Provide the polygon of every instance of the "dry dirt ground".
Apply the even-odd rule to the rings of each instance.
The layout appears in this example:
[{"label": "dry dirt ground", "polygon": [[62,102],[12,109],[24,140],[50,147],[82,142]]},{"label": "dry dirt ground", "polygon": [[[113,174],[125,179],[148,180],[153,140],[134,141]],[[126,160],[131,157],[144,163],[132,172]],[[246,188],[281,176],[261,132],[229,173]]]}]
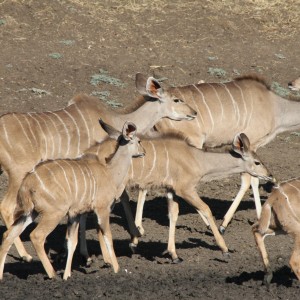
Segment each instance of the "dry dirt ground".
[{"label": "dry dirt ground", "polygon": [[[179,85],[197,82],[201,79],[208,81],[221,81],[228,80],[239,74],[257,72],[265,76],[279,92],[286,93],[287,82],[300,75],[300,1],[266,0],[191,1],[135,0],[114,1],[62,0],[43,1],[23,0],[0,0],[0,113],[62,109],[78,91],[96,95],[110,105],[125,106],[137,95],[134,85],[135,72],[139,72],[165,79],[164,84]],[[289,268],[288,263],[292,247],[292,238],[285,236],[267,238],[267,246],[275,272],[270,291],[262,286],[263,268],[249,227],[255,220],[253,197],[250,190],[225,234],[225,239],[232,252],[230,261],[225,261],[217,247],[212,236],[194,210],[184,203],[180,203],[180,213],[176,235],[177,252],[184,261],[179,265],[170,264],[168,259],[162,256],[167,244],[168,222],[166,201],[154,192],[148,196],[144,214],[144,226],[146,233],[139,244],[138,255],[131,256],[122,209],[117,204],[111,218],[116,253],[122,270],[117,274],[104,267],[93,224],[93,217],[89,218],[88,244],[94,260],[93,266],[86,268],[77,254],[74,260],[72,278],[66,282],[60,280],[47,280],[40,261],[36,258],[32,264],[20,262],[13,246],[5,266],[4,280],[0,284],[0,299],[73,299],[77,298],[148,299],[299,299],[300,292],[299,283]],[[259,151],[260,155],[278,179],[282,180],[299,176],[300,166],[299,154],[300,140],[298,132],[278,136],[274,141]],[[239,186],[239,176],[219,182],[213,182],[199,185],[199,192],[211,208],[219,225]],[[62,223],[49,237],[46,247],[52,257],[61,249],[66,226]],[[0,193],[2,198],[7,186],[6,175],[1,175]],[[34,253],[28,237],[29,230],[22,236],[30,253]],[[62,274],[64,264],[54,263],[55,268]],[[268,193],[261,187],[262,196],[264,200]],[[1,224],[0,230],[1,236],[5,229]],[[135,202],[131,202],[133,208],[137,207]],[[108,82],[99,82],[102,77]],[[137,195],[133,190],[132,199]]]}]

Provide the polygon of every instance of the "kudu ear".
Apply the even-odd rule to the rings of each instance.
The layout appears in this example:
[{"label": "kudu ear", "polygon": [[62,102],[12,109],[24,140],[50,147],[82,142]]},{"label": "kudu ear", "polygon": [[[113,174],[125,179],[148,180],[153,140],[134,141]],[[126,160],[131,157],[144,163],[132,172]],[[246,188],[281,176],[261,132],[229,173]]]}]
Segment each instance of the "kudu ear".
[{"label": "kudu ear", "polygon": [[122,134],[124,139],[128,141],[133,139],[135,137],[137,130],[136,125],[134,123],[130,122],[125,122],[124,126],[123,127]]},{"label": "kudu ear", "polygon": [[245,153],[249,151],[250,147],[250,142],[246,134],[242,133],[235,135],[232,145],[233,149],[237,154],[244,155]]},{"label": "kudu ear", "polygon": [[121,134],[121,132],[120,132],[111,126],[106,123],[101,119],[99,119],[99,123],[103,129],[109,136],[110,137],[116,140],[118,139]]},{"label": "kudu ear", "polygon": [[148,78],[142,74],[141,73],[137,73],[136,76],[136,87],[139,93],[145,96],[149,96],[153,98],[159,99],[161,102],[162,100],[163,89],[160,84],[155,78],[151,77]]}]

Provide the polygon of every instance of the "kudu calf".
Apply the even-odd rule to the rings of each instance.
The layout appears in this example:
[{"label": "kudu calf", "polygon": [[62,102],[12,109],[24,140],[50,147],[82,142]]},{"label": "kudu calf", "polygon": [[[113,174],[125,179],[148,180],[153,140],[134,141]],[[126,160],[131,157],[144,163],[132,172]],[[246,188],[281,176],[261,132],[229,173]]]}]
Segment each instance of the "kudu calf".
[{"label": "kudu calf", "polygon": [[296,276],[300,281],[300,177],[280,184],[274,188],[272,192],[263,206],[261,216],[258,222],[253,225],[252,229],[255,239],[257,245],[264,264],[265,274],[264,282],[268,287],[272,278],[272,270],[270,266],[269,260],[264,241],[265,237],[269,235],[275,235],[276,233],[285,232],[292,235],[294,239],[294,249],[290,261],[290,265]]},{"label": "kudu calf", "polygon": [[114,201],[119,198],[123,190],[132,158],[144,155],[144,151],[139,143],[139,139],[136,135],[136,126],[132,123],[126,122],[123,128],[122,134],[111,127],[100,121],[102,127],[112,138],[117,139],[117,147],[111,154],[107,164],[102,164],[96,155],[87,155],[77,159],[65,159],[43,162],[25,177],[18,193],[17,206],[14,214],[15,218],[14,224],[4,233],[2,245],[0,249],[0,279],[2,279],[5,260],[7,253],[15,238],[19,236],[26,227],[40,214],[41,217],[37,226],[30,235],[34,247],[49,277],[54,278],[56,274],[45,252],[44,243],[46,238],[60,222],[64,216],[68,215],[69,220],[68,227],[68,257],[63,279],[66,279],[71,276],[71,266],[73,254],[77,244],[79,219],[80,214],[93,211],[97,214],[99,229],[99,239],[103,256],[106,263],[111,263],[115,272],[118,272],[119,268],[114,251],[109,222],[110,209]]},{"label": "kudu calf", "polygon": [[[147,154],[143,159],[132,161],[132,166],[129,172],[129,179],[127,187],[136,186],[144,191],[144,196],[148,188],[164,187],[168,192],[168,196],[170,227],[169,234],[168,251],[175,263],[179,260],[175,248],[175,228],[178,215],[178,203],[173,198],[173,194],[182,198],[196,209],[198,213],[206,218],[218,245],[224,254],[228,255],[228,249],[223,238],[219,232],[209,206],[204,203],[197,193],[197,184],[201,181],[208,181],[223,178],[236,173],[247,172],[253,176],[269,180],[271,176],[269,172],[257,156],[251,149],[250,143],[246,135],[242,134],[236,135],[233,142],[231,153],[220,153],[206,152],[188,144],[183,138],[177,136],[164,136],[160,138],[148,139],[143,139],[143,145]],[[142,214],[144,201],[144,197],[138,199],[136,218],[136,224],[142,232]],[[94,146],[87,151],[87,153],[96,153],[100,150],[104,151],[104,147]],[[138,240],[135,236],[133,240],[133,246],[137,246]],[[128,196],[123,193],[121,199]],[[83,252],[82,255],[87,257],[89,255]],[[102,157],[105,156],[102,152]],[[134,220],[127,220],[131,222]]]},{"label": "kudu calf", "polygon": [[[163,133],[167,133],[170,129],[178,131],[186,135],[197,148],[210,147],[215,147],[231,143],[234,136],[239,132],[243,132],[249,137],[254,151],[270,142],[276,135],[283,132],[300,128],[300,102],[292,101],[283,98],[272,92],[264,80],[256,76],[245,76],[226,83],[205,83],[176,87],[169,87],[168,92],[176,95],[195,108],[197,112],[197,117],[195,122],[176,123],[168,120],[162,120],[155,125],[156,130]],[[245,193],[251,185],[253,190],[257,214],[257,218],[260,216],[261,206],[258,187],[259,185],[259,180],[250,176],[249,174],[243,174],[241,178],[242,182],[241,187],[230,208],[225,216],[220,231],[224,232]],[[139,79],[137,82],[140,84],[145,79],[142,74],[138,74]]]},{"label": "kudu calf", "polygon": [[[16,196],[22,181],[26,174],[37,164],[48,159],[69,158],[76,158],[92,145],[104,139],[107,135],[105,131],[98,129],[98,119],[101,118],[119,130],[121,130],[124,122],[130,120],[136,124],[140,133],[145,133],[160,119],[166,117],[175,120],[192,120],[197,113],[180,99],[165,91],[154,78],[149,77],[142,88],[137,82],[138,89],[145,98],[134,105],[127,113],[121,114],[108,108],[96,98],[85,95],[79,95],[70,101],[67,107],[58,111],[35,113],[8,113],[0,117],[0,165],[9,177],[8,189],[1,203],[1,214],[8,229],[13,224],[13,212],[16,205]],[[17,238],[15,244],[21,257],[25,260],[29,261],[33,258],[27,253],[19,238]]]}]

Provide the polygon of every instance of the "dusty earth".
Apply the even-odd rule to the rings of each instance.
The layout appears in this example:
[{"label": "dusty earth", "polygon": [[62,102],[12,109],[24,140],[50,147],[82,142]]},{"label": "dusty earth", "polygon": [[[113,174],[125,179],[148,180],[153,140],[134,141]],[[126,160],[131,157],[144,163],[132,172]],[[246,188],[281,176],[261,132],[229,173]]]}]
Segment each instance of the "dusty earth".
[{"label": "dusty earth", "polygon": [[[164,84],[179,85],[197,82],[201,79],[208,81],[221,81],[228,80],[239,74],[257,72],[265,76],[279,92],[286,93],[287,82],[300,75],[300,21],[299,1],[234,0],[222,1],[165,1],[161,0],[125,1],[68,0],[62,1],[0,0],[0,113],[62,109],[77,92],[94,94],[110,105],[125,107],[137,95],[134,85],[135,72],[139,72],[165,79]],[[61,281],[64,264],[53,262],[60,276],[58,280],[48,280],[40,262],[36,257],[33,263],[22,263],[13,246],[5,266],[4,280],[0,284],[0,299],[106,298],[118,299],[299,299],[300,291],[298,281],[287,265],[292,247],[292,239],[286,235],[267,239],[267,245],[274,270],[274,277],[269,291],[261,284],[263,275],[261,262],[249,227],[255,220],[253,197],[250,190],[225,234],[225,239],[232,253],[229,261],[224,260],[212,236],[196,213],[184,202],[180,203],[180,214],[176,234],[176,242],[178,253],[183,260],[182,264],[174,265],[162,253],[166,248],[168,225],[166,201],[154,192],[149,195],[145,206],[144,223],[146,234],[141,240],[138,250],[139,255],[132,255],[128,246],[129,238],[121,207],[116,205],[111,220],[116,252],[121,269],[118,274],[113,274],[112,270],[104,268],[93,222],[93,215],[89,218],[88,243],[95,262],[87,269],[77,253],[73,266],[72,278],[66,282]],[[258,152],[277,178],[283,180],[299,176],[300,166],[299,156],[300,144],[299,131],[278,136],[274,141]],[[219,182],[199,184],[199,193],[211,208],[219,225],[239,186],[239,176]],[[62,223],[49,237],[46,246],[52,259],[62,247],[66,224]],[[31,227],[22,236],[30,253],[34,253],[28,237]],[[1,175],[0,190],[2,198],[7,186],[6,175]],[[262,185],[261,193],[264,200],[267,194]],[[1,236],[6,229],[2,224],[0,230]],[[99,82],[99,78],[106,78],[107,83]],[[131,196],[135,200],[136,192],[132,190]],[[133,211],[136,206],[134,200],[132,204]]]}]

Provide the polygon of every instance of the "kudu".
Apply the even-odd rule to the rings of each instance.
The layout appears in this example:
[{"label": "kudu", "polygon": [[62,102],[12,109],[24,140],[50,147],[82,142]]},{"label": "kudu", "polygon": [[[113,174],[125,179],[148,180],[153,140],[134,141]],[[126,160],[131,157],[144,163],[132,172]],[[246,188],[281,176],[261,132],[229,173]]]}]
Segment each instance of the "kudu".
[{"label": "kudu", "polygon": [[[0,165],[9,177],[8,189],[1,203],[1,214],[8,229],[13,224],[13,212],[16,205],[16,196],[22,181],[26,174],[37,164],[48,159],[69,158],[74,158],[80,155],[93,144],[102,140],[106,137],[106,132],[98,129],[98,119],[101,118],[119,130],[121,130],[124,122],[130,120],[136,124],[140,133],[145,133],[160,119],[166,117],[176,120],[192,120],[197,113],[180,99],[165,91],[154,78],[149,77],[142,88],[137,82],[140,91],[146,100],[142,99],[129,112],[121,114],[110,109],[96,98],[85,95],[79,95],[70,101],[67,107],[58,111],[35,113],[8,113],[0,117]],[[33,258],[27,253],[20,239],[16,238],[15,244],[20,255],[25,261],[29,261]]]},{"label": "kudu", "polygon": [[295,80],[288,83],[288,87],[293,91],[300,91],[300,77],[296,79]]},{"label": "kudu", "polygon": [[273,190],[264,204],[262,208],[261,216],[259,220],[252,228],[256,243],[263,261],[265,272],[264,282],[268,287],[272,279],[272,270],[270,266],[269,260],[264,241],[265,237],[269,235],[274,235],[278,233],[284,232],[292,235],[294,239],[294,249],[290,261],[290,265],[296,276],[300,281],[300,178],[297,178],[284,182],[273,188]]},{"label": "kudu", "polygon": [[[155,129],[162,133],[167,133],[170,129],[178,131],[189,137],[193,145],[200,149],[204,147],[215,147],[231,143],[234,136],[239,132],[243,132],[248,136],[254,151],[270,142],[278,134],[283,132],[300,128],[300,102],[292,101],[283,98],[271,91],[269,87],[264,80],[256,76],[245,76],[226,83],[204,83],[179,87],[169,87],[168,92],[176,95],[195,108],[197,112],[197,116],[196,121],[183,123],[177,123],[167,120],[162,120],[155,125]],[[219,231],[224,232],[245,193],[251,185],[253,190],[257,216],[260,217],[261,205],[259,193],[259,179],[252,177],[248,174],[243,174],[241,178],[241,187],[230,208],[226,214]],[[146,78],[142,75],[138,73],[139,83]]]},{"label": "kudu", "polygon": [[[177,255],[175,247],[175,228],[178,215],[178,206],[177,201],[173,199],[174,194],[182,198],[196,209],[198,213],[207,219],[218,245],[225,256],[228,256],[228,249],[223,238],[219,232],[209,206],[204,203],[197,193],[197,184],[201,181],[208,181],[223,178],[236,173],[247,172],[254,176],[268,180],[272,177],[269,172],[257,156],[251,149],[250,143],[246,135],[242,134],[238,134],[234,139],[231,153],[220,153],[206,152],[188,144],[183,138],[179,138],[178,134],[174,136],[167,135],[160,138],[146,139],[142,140],[146,155],[143,159],[132,161],[127,187],[133,186],[147,191],[148,188],[163,187],[168,191],[169,216],[170,222],[168,249],[174,263],[180,260]],[[142,214],[144,201],[144,197],[138,199],[136,218],[136,224],[142,232]],[[99,146],[92,146],[87,152],[99,155],[99,151],[105,151],[104,147]],[[132,246],[136,246],[138,242],[137,237],[134,237]],[[88,253],[83,251],[82,255],[88,258]],[[126,193],[122,193],[121,199],[127,197]],[[100,156],[105,157],[104,152]],[[87,248],[83,247],[81,251]]]},{"label": "kudu", "polygon": [[19,236],[26,227],[39,215],[41,216],[37,226],[30,235],[34,247],[49,277],[54,278],[56,274],[45,252],[44,245],[46,238],[60,222],[64,216],[68,215],[68,257],[63,279],[68,279],[71,275],[71,265],[74,251],[77,244],[79,220],[80,214],[93,211],[97,214],[99,229],[99,239],[104,261],[112,264],[114,272],[118,272],[119,266],[114,251],[109,222],[109,218],[111,207],[114,201],[120,197],[127,178],[128,171],[131,165],[132,157],[144,156],[144,151],[136,134],[136,128],[133,123],[125,122],[122,133],[100,121],[102,128],[113,138],[117,140],[117,146],[111,154],[107,164],[102,164],[96,155],[85,155],[77,159],[62,159],[39,163],[24,179],[18,193],[14,224],[4,233],[2,245],[0,249],[0,279],[2,279],[5,260],[7,253],[15,238]]}]

